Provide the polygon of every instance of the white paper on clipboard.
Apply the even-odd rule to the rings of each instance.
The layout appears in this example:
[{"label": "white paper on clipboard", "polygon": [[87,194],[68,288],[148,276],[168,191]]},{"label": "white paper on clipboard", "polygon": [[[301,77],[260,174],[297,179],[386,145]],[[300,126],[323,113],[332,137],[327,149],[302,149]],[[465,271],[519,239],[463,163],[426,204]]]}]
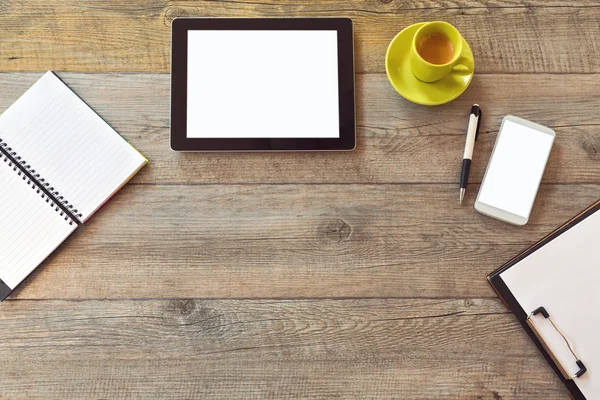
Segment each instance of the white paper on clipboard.
[{"label": "white paper on clipboard", "polygon": [[[597,211],[499,275],[527,315],[542,305],[547,310],[553,320],[569,341],[573,349],[588,369],[584,375],[573,380],[587,399],[600,399],[600,211]],[[568,373],[574,374],[578,369],[573,356],[559,333],[540,315],[533,317],[540,333]]]}]

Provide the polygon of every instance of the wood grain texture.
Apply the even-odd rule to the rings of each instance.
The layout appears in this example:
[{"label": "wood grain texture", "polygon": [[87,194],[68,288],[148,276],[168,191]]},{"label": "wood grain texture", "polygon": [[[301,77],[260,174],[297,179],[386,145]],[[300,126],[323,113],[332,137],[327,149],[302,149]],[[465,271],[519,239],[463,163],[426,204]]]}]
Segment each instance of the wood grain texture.
[{"label": "wood grain texture", "polygon": [[384,57],[388,42],[404,27],[419,21],[445,20],[456,25],[473,48],[478,73],[537,72],[568,73],[600,72],[600,59],[594,55],[600,53],[600,4],[596,1],[551,1],[535,0],[524,3],[514,0],[481,1],[471,0],[440,1],[430,0],[360,0],[274,1],[262,0],[208,1],[131,0],[126,2],[95,0],[82,2],[74,0],[50,2],[42,0],[27,1],[7,0],[0,3],[0,24],[3,28],[0,43],[0,71],[40,71],[45,70],[95,72],[168,72],[170,60],[170,21],[176,17],[239,17],[346,16],[355,21],[357,64],[357,72],[384,72]]},{"label": "wood grain texture", "polygon": [[[567,392],[510,313],[501,305],[484,279],[488,273],[600,197],[600,58],[600,1],[518,0],[366,0],[84,1],[0,1],[0,72],[0,94],[0,112],[6,108],[47,69],[72,72],[58,74],[92,107],[151,160],[147,167],[25,281],[10,299],[0,305],[0,398],[27,398],[372,399],[565,399]],[[237,17],[348,16],[355,21],[358,129],[358,150],[349,153],[229,154],[179,154],[168,150],[170,21],[177,16]],[[417,106],[402,99],[388,84],[383,63],[387,45],[397,32],[416,21],[444,19],[458,26],[475,53],[477,74],[467,93],[448,105],[432,108]],[[477,214],[472,207],[502,116],[511,113],[555,128],[557,138],[529,226],[515,228]],[[482,132],[477,144],[466,205],[458,206],[456,185],[469,106],[477,101],[484,109]]]},{"label": "wood grain texture", "polygon": [[118,301],[9,301],[2,305],[0,316],[0,357],[2,361],[1,396],[36,398],[161,398],[229,399],[233,398],[326,399],[565,399],[566,391],[515,320],[497,300],[464,298],[440,300],[337,300],[312,301],[266,300],[252,301],[186,299],[176,300]]},{"label": "wood grain texture", "polygon": [[[546,183],[600,183],[600,96],[600,75],[477,75],[471,86],[463,96],[447,105],[436,107],[424,107],[412,104],[400,97],[389,84],[385,75],[377,74],[357,77],[358,146],[353,152],[259,154],[255,153],[175,153],[169,149],[169,76],[165,74],[58,74],[91,106],[119,132],[150,159],[150,163],[134,181],[140,183],[434,183],[457,184],[470,105],[478,102],[484,110],[481,135],[476,145],[470,182],[481,182],[502,118],[509,113],[555,128],[557,137],[544,178]],[[0,110],[4,110],[41,75],[37,74],[0,74]]]},{"label": "wood grain texture", "polygon": [[412,297],[496,297],[486,281],[486,275],[599,198],[600,185],[544,185],[540,191],[530,223],[524,227],[515,227],[478,214],[472,206],[478,187],[473,184],[463,207],[458,202],[458,189],[453,185],[134,185],[128,186],[114,198],[41,267],[32,274],[13,297],[24,299],[73,298],[170,298],[178,297],[243,298]]}]

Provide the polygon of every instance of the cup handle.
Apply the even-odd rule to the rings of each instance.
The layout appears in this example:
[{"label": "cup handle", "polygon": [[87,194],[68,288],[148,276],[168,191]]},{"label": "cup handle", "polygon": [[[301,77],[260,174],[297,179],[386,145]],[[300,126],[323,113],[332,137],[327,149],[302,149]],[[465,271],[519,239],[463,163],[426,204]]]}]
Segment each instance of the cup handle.
[{"label": "cup handle", "polygon": [[455,64],[452,69],[452,74],[464,76],[462,75],[469,75],[473,73],[474,69],[474,64],[473,60],[462,55]]}]

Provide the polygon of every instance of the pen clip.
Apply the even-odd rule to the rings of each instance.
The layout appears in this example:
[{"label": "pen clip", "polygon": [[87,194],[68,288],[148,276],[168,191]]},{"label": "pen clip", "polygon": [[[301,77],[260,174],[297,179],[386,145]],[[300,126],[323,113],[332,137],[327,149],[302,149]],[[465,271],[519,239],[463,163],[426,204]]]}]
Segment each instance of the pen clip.
[{"label": "pen clip", "polygon": [[482,116],[482,111],[480,107],[478,106],[474,106],[473,108],[477,107],[478,115],[478,119],[476,131],[475,141],[477,141],[480,132],[480,128]]}]

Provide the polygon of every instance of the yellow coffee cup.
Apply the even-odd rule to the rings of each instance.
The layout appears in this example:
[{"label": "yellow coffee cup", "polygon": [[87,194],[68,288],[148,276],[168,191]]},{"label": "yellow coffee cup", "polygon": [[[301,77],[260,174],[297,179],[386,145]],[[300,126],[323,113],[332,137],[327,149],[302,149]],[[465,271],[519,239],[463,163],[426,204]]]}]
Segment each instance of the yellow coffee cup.
[{"label": "yellow coffee cup", "polygon": [[[465,57],[464,50],[463,39],[458,30],[452,25],[446,22],[441,21],[427,22],[418,29],[413,38],[410,55],[410,63],[412,72],[416,78],[424,82],[434,82],[439,80],[450,74],[468,75],[472,73],[474,69],[474,64],[472,59]],[[446,37],[451,44],[453,53],[452,58],[439,64],[430,62],[423,58],[419,51],[419,47],[422,46],[424,40],[440,34]]]}]

